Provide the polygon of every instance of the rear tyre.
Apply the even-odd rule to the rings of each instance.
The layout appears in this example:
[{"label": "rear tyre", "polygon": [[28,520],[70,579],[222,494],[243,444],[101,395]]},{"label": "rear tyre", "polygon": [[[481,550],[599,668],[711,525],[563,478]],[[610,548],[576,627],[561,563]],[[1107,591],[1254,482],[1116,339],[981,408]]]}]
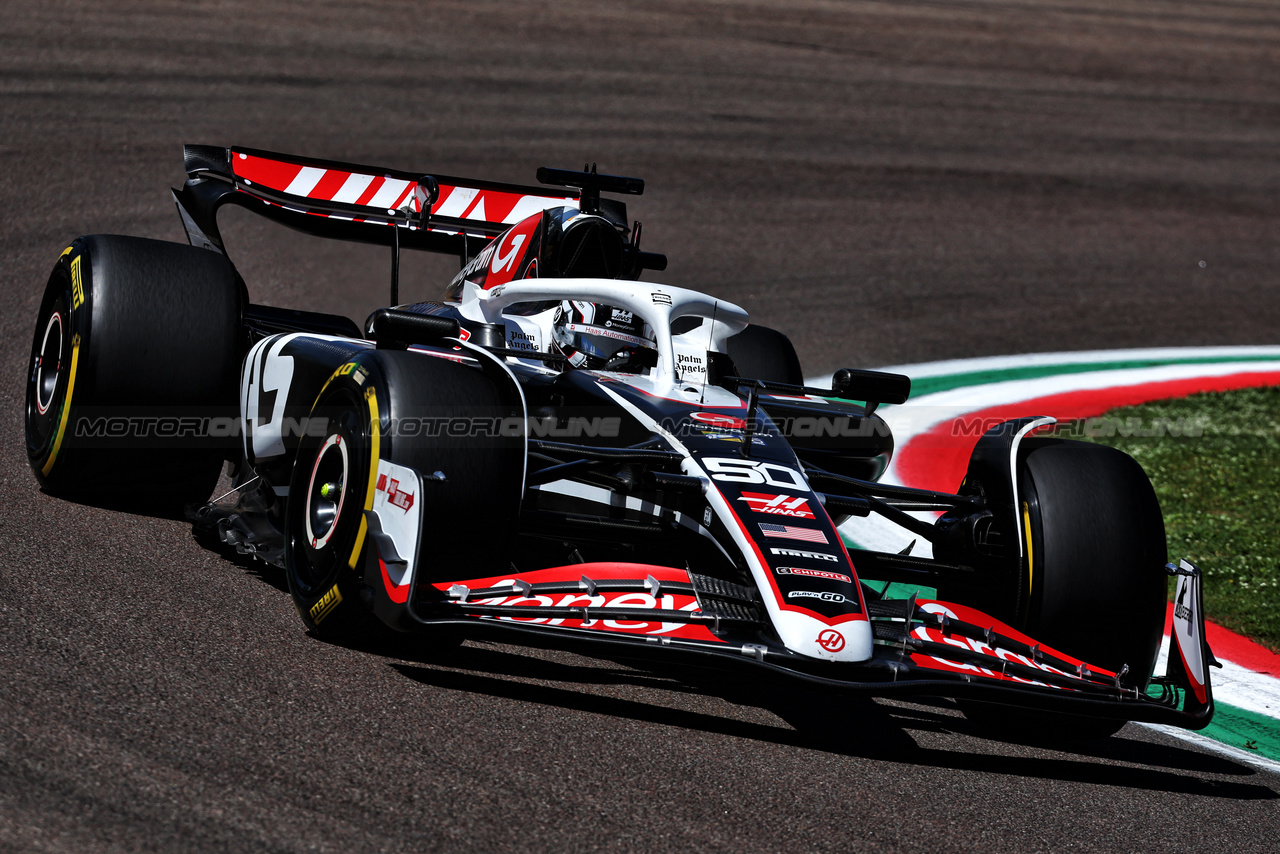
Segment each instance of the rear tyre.
[{"label": "rear tyre", "polygon": [[767,327],[751,324],[741,332],[727,339],[726,348],[740,377],[799,385],[804,385],[804,380],[800,363],[794,347],[785,334]]},{"label": "rear tyre", "polygon": [[174,509],[209,496],[226,451],[209,437],[210,418],[225,418],[234,423],[240,343],[242,288],[225,256],[183,245],[126,236],[96,235],[79,238],[63,253],[49,278],[36,322],[27,381],[25,419],[27,455],[38,482],[51,494],[104,505],[141,503]]},{"label": "rear tyre", "polygon": [[[1030,439],[1023,442],[1019,462],[1019,512],[1024,538],[1029,534],[1028,559],[1016,581],[1014,625],[1033,638],[1091,664],[1116,671],[1128,665],[1126,682],[1146,687],[1160,644],[1166,606],[1166,543],[1161,510],[1151,484],[1139,464],[1121,451],[1095,444],[1052,439]],[[965,702],[965,714],[976,721],[1018,735],[1047,741],[1103,737],[1120,729],[1124,721],[1102,720]]]},{"label": "rear tyre", "polygon": [[377,350],[365,352],[333,375],[318,397],[311,419],[325,418],[326,430],[304,436],[293,470],[285,522],[285,567],[290,592],[307,629],[326,637],[354,639],[383,628],[368,609],[373,591],[366,588],[364,571],[374,546],[364,514],[373,507],[380,459],[413,468],[427,476],[441,471],[446,479],[425,481],[418,497],[423,528],[416,574],[419,585],[447,577],[477,577],[506,570],[523,485],[524,441],[521,435],[502,436],[493,426],[518,415],[491,380],[478,369],[407,351]]}]

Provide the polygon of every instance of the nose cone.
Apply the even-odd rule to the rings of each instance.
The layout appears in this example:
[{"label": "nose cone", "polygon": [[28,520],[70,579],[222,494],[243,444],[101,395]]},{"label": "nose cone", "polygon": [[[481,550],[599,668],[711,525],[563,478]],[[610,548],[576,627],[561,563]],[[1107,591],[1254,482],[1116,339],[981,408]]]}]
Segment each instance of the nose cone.
[{"label": "nose cone", "polygon": [[869,660],[872,653],[872,633],[869,621],[863,615],[832,625],[805,614],[792,611],[784,611],[774,616],[774,625],[786,647],[796,653],[825,660],[854,662]]}]

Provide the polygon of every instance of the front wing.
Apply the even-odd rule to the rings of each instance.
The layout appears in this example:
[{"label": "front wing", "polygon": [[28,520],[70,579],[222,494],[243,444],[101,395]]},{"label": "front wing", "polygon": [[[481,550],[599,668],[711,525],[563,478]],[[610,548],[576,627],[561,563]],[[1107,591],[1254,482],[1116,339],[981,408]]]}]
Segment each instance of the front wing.
[{"label": "front wing", "polygon": [[857,663],[823,661],[795,653],[773,638],[754,590],[680,568],[631,563],[586,563],[498,576],[426,583],[402,574],[397,588],[383,558],[371,550],[365,580],[375,591],[376,610],[402,628],[451,625],[476,638],[518,634],[525,644],[590,652],[592,646],[642,658],[691,658],[723,668],[746,667],[854,694],[886,696],[924,695],[962,698],[1093,717],[1162,723],[1192,729],[1204,728],[1213,714],[1213,701],[1207,666],[1213,659],[1205,640],[1199,570],[1187,563],[1169,569],[1179,577],[1169,671],[1143,688],[1121,674],[1097,667],[1039,643],[1008,626],[964,605],[920,598],[871,600],[867,603],[875,641],[870,659]]}]

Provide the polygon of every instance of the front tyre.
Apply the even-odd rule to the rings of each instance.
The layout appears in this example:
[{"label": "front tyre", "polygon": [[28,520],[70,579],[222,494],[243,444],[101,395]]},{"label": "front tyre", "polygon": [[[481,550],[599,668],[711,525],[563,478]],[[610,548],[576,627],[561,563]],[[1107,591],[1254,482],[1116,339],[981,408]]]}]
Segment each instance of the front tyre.
[{"label": "front tyre", "polygon": [[323,436],[304,436],[294,468],[286,514],[286,573],[290,593],[307,628],[322,635],[336,636],[374,628],[374,622],[360,601],[362,582],[358,571],[366,530],[363,517],[373,456],[372,439],[376,427],[362,393],[344,386],[328,390],[313,410],[312,419],[323,418],[327,428]]},{"label": "front tyre", "polygon": [[[1090,664],[1118,672],[1127,665],[1126,683],[1144,688],[1152,672],[1160,644],[1166,606],[1166,542],[1161,511],[1152,486],[1138,463],[1118,450],[1090,443],[1052,439],[1027,439],[1019,453],[1019,518],[1028,556],[1007,600],[1017,602],[1012,622],[1031,637]],[[1118,731],[1125,722],[1023,710],[978,703],[963,703],[966,715],[981,725],[1018,738],[1046,741],[1104,737]]]},{"label": "front tyre", "polygon": [[[501,429],[504,424],[522,425],[519,410],[481,370],[411,351],[375,350],[362,353],[336,371],[318,395],[294,465],[286,511],[285,564],[290,592],[306,626],[317,634],[333,637],[358,637],[382,626],[369,611],[380,591],[366,586],[366,569],[373,585],[385,584],[366,514],[373,509],[376,490],[389,488],[379,472],[380,461],[410,468],[427,477],[411,499],[421,519],[415,577],[424,583],[438,579],[480,577],[506,570],[519,511],[524,461],[524,434]],[[386,617],[396,628],[411,629],[415,624]]]},{"label": "front tyre", "polygon": [[1022,521],[1030,530],[1032,547],[1030,571],[1023,594],[1026,631],[1035,638],[1083,660],[1116,671],[1128,665],[1129,679],[1145,686],[1154,666],[1162,635],[1167,595],[1167,548],[1161,510],[1155,492],[1140,465],[1125,453],[1103,445],[1051,439],[1030,439],[1021,471]]}]

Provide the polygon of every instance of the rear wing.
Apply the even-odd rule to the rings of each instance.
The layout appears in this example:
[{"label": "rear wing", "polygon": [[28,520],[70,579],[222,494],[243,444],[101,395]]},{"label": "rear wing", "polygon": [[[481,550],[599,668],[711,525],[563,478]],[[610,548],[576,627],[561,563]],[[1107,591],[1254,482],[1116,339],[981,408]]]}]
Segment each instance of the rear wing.
[{"label": "rear wing", "polygon": [[[509,226],[538,211],[560,206],[579,207],[580,189],[528,187],[326,161],[247,148],[188,145],[183,148],[187,182],[173,195],[191,244],[226,253],[216,222],[216,211],[226,203],[236,204],[301,231],[331,238],[471,256]],[[625,205],[608,199],[601,212],[626,233]]]}]

